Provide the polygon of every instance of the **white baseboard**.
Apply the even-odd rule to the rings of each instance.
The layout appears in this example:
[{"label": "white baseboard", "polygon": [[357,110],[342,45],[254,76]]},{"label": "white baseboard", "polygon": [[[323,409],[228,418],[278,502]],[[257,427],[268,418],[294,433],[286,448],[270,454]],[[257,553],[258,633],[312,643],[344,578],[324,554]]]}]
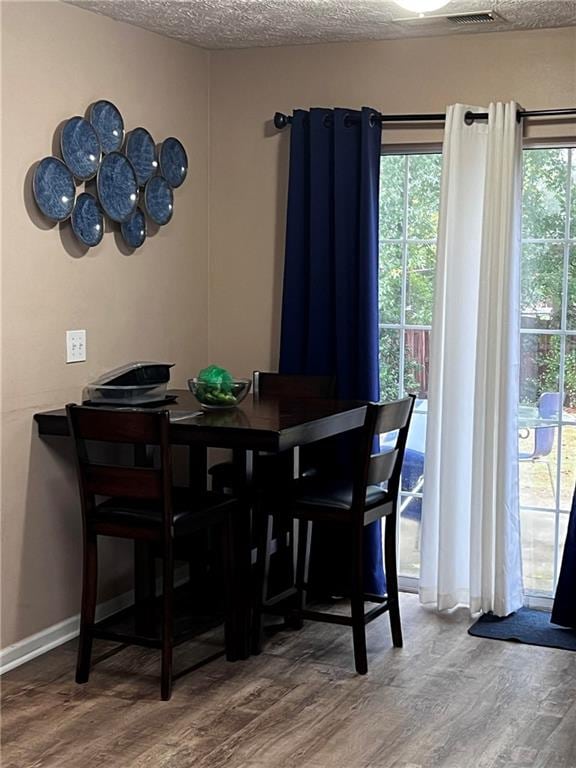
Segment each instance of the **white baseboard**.
[{"label": "white baseboard", "polygon": [[[0,650],[0,676],[5,673],[61,645],[79,635],[80,613],[73,616]],[[96,621],[102,620],[113,614],[130,606],[134,603],[134,590],[130,590],[98,605],[96,609]],[[186,567],[181,567],[176,572],[175,585],[178,586],[186,581],[187,575]],[[161,586],[158,580],[157,589]]]}]

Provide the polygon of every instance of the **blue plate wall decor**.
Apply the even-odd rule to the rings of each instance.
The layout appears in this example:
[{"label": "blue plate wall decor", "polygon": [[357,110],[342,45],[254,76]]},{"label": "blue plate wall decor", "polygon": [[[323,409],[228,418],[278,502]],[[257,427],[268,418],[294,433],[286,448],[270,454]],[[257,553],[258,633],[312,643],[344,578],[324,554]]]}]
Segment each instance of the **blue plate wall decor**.
[{"label": "blue plate wall decor", "polygon": [[124,138],[124,122],[122,116],[116,106],[110,102],[105,100],[101,100],[96,102],[90,107],[89,118],[98,135],[104,153],[108,153],[119,150],[122,145]]},{"label": "blue plate wall decor", "polygon": [[159,153],[160,172],[166,179],[172,188],[179,187],[184,181],[187,175],[188,163],[187,155],[183,146],[179,140],[173,137],[169,137],[162,142]]},{"label": "blue plate wall decor", "polygon": [[68,120],[62,130],[60,141],[62,156],[67,166],[79,180],[88,180],[95,176],[100,162],[101,154],[101,147],[99,138],[93,126],[86,119],[77,116]]},{"label": "blue plate wall decor", "polygon": [[173,213],[173,193],[171,188],[166,179],[162,176],[155,176],[150,179],[146,185],[144,193],[144,200],[147,212],[151,219],[156,223],[160,225],[166,225],[170,220]]},{"label": "blue plate wall decor", "polygon": [[149,179],[155,174],[158,167],[158,163],[156,155],[156,147],[153,138],[146,129],[139,127],[130,132],[127,136],[124,150],[126,155],[134,167],[139,185],[144,186]]},{"label": "blue plate wall decor", "polygon": [[102,239],[104,231],[104,223],[102,210],[98,202],[94,196],[88,193],[81,193],[78,197],[71,216],[71,222],[74,233],[80,242],[87,246],[92,247],[98,245]]},{"label": "blue plate wall decor", "polygon": [[124,239],[128,246],[132,248],[138,248],[143,244],[146,238],[147,234],[145,217],[143,212],[138,206],[133,215],[126,221],[121,224],[121,232]]},{"label": "blue plate wall decor", "polygon": [[56,221],[64,221],[69,217],[74,206],[75,192],[75,185],[73,175],[66,165],[58,158],[50,156],[41,160],[35,171],[33,181],[33,191],[35,200],[42,213],[50,219]]},{"label": "blue plate wall decor", "polygon": [[99,200],[105,212],[112,220],[120,223],[125,221],[132,215],[136,208],[138,200],[138,186],[135,172],[129,160],[122,154],[118,152],[112,152],[104,156],[97,174],[97,188]]}]

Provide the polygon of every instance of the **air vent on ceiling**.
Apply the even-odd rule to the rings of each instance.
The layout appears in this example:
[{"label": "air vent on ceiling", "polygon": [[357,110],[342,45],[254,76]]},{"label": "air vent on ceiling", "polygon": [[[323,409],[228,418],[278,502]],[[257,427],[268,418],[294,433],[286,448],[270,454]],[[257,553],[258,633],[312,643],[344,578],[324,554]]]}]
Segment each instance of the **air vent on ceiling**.
[{"label": "air vent on ceiling", "polygon": [[494,12],[490,11],[486,11],[482,12],[472,12],[447,15],[446,18],[447,22],[458,25],[477,24],[490,23],[496,21],[496,16]]},{"label": "air vent on ceiling", "polygon": [[451,27],[462,26],[482,25],[497,22],[506,22],[499,14],[492,10],[468,12],[454,14],[420,14],[408,17],[393,19],[393,22],[399,24],[407,26],[426,26],[432,28],[445,30]]}]

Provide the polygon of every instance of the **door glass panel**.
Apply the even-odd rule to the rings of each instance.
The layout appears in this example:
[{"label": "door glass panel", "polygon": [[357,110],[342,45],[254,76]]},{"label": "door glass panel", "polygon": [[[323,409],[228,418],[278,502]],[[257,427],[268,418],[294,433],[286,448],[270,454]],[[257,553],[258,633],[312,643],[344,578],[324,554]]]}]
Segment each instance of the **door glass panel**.
[{"label": "door glass panel", "polygon": [[432,244],[408,244],[408,278],[406,296],[406,312],[405,321],[406,325],[431,325],[434,294],[434,277],[436,257],[436,243]]},{"label": "door glass panel", "polygon": [[521,535],[523,562],[524,589],[529,592],[546,593],[552,593],[554,578],[555,530],[555,514],[551,512],[543,512],[526,509],[521,509]]},{"label": "door glass panel", "polygon": [[563,244],[525,243],[523,247],[521,267],[521,324],[523,328],[537,328],[556,329],[560,328],[562,305],[562,287],[564,263],[564,249]]},{"label": "door glass panel", "polygon": [[404,231],[406,166],[406,155],[389,155],[382,157],[380,180],[380,210],[379,231],[381,239],[402,239]]},{"label": "door glass panel", "polygon": [[435,240],[437,235],[442,158],[440,154],[432,153],[428,154],[416,154],[408,156],[408,197],[407,201],[408,239],[425,240]]},{"label": "door glass panel", "polygon": [[379,334],[380,368],[380,396],[381,400],[393,400],[397,399],[399,395],[400,379],[400,330],[392,329],[381,329]]},{"label": "door glass panel", "polygon": [[524,239],[553,239],[564,238],[565,234],[567,206],[567,187],[569,150],[562,148],[553,149],[526,150],[523,155],[523,205],[522,235]]},{"label": "door glass panel", "polygon": [[[521,405],[537,408],[541,395],[545,392],[559,392],[560,370],[560,352],[561,340],[559,335],[539,334],[523,334],[521,338],[520,363],[520,401]],[[528,413],[526,408],[523,413]]]},{"label": "door glass panel", "polygon": [[380,322],[390,324],[398,323],[401,313],[403,267],[402,262],[402,245],[397,243],[380,243],[379,292]]},{"label": "door glass panel", "polygon": [[571,424],[564,424],[562,430],[562,448],[561,455],[562,459],[560,469],[560,492],[559,509],[566,511],[571,510],[572,499],[576,486],[576,409],[569,408],[566,417],[572,420]]}]

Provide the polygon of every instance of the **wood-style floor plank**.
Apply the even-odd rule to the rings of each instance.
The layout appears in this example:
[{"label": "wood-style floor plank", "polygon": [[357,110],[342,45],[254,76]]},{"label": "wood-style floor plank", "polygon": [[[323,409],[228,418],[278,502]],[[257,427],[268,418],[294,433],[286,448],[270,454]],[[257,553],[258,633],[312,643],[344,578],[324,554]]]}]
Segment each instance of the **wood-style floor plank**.
[{"label": "wood-style floor plank", "polygon": [[[171,702],[159,702],[159,654],[145,649],[129,648],[116,652],[111,644],[95,643],[97,659],[88,684],[79,686],[73,683],[75,642],[71,642],[5,675],[2,682],[2,768],[233,768],[576,768],[576,653],[473,638],[465,632],[470,622],[464,611],[441,617],[420,607],[414,595],[402,595],[405,648],[393,649],[386,617],[368,626],[369,674],[364,678],[354,674],[350,632],[334,625],[307,624],[301,632],[281,632],[268,640],[261,656],[231,664],[221,658],[177,680]],[[176,649],[175,669],[183,669],[213,652],[221,641],[220,629]]]}]

